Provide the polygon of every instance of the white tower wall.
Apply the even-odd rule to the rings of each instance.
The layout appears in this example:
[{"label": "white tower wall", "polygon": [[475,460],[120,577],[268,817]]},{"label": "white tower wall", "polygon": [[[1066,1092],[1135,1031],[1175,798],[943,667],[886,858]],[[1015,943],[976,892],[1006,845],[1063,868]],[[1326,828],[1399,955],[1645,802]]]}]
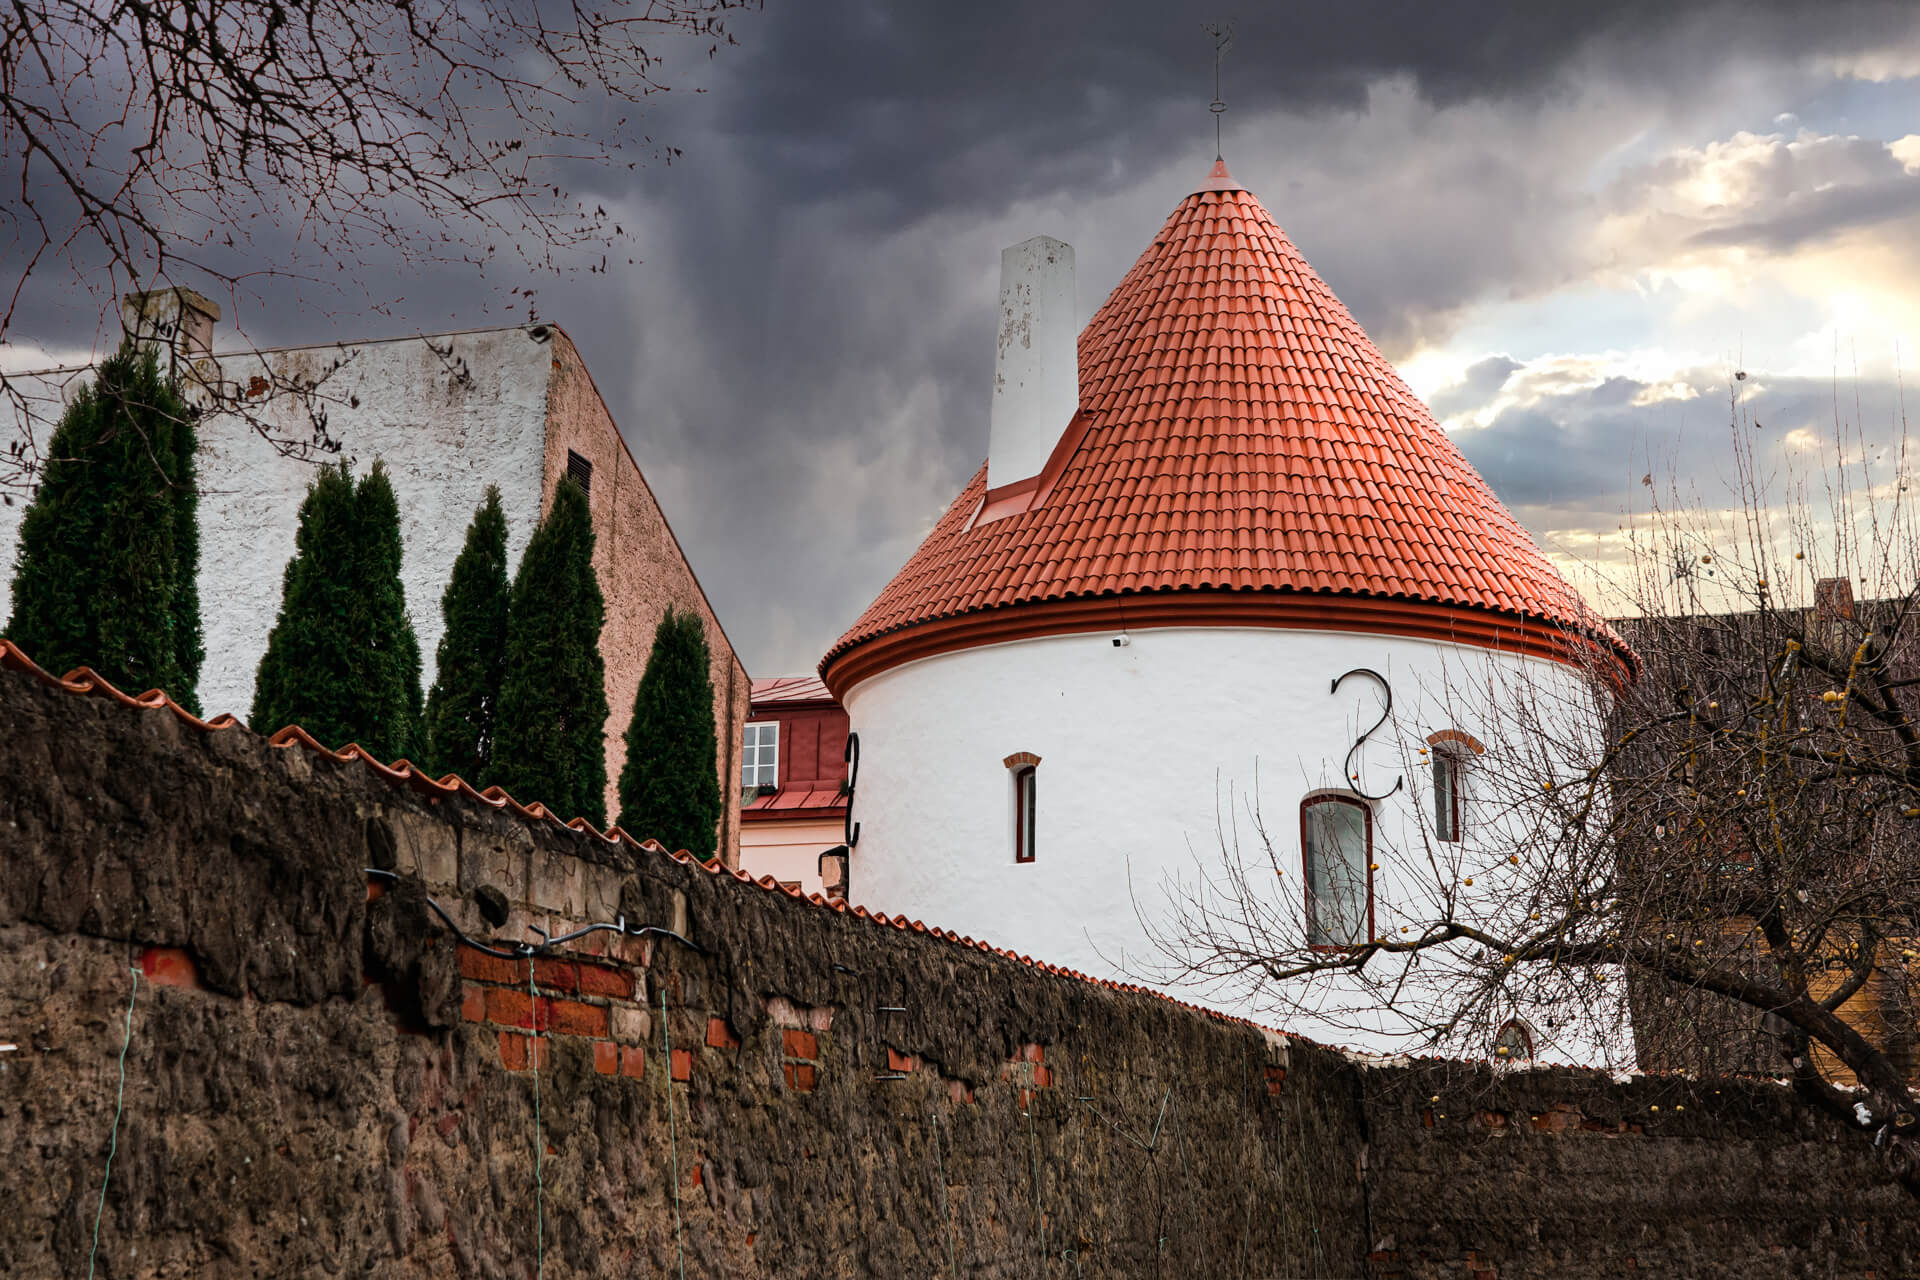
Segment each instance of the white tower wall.
[{"label": "white tower wall", "polygon": [[[1285,869],[1275,902],[1284,911],[1303,912],[1299,804],[1310,793],[1353,790],[1343,764],[1355,739],[1381,716],[1381,687],[1359,676],[1328,692],[1333,679],[1355,668],[1373,668],[1394,688],[1394,714],[1353,758],[1363,789],[1377,795],[1405,775],[1402,791],[1373,805],[1377,932],[1396,928],[1432,896],[1421,827],[1432,806],[1430,769],[1419,750],[1436,730],[1458,729],[1485,741],[1518,688],[1538,690],[1557,706],[1589,707],[1576,674],[1551,661],[1399,636],[1197,626],[1135,631],[1122,648],[1106,633],[1021,640],[938,655],[883,672],[855,686],[844,699],[862,748],[855,814],[862,831],[852,860],[851,898],[871,909],[914,918],[1095,975],[1153,983],[1164,957],[1152,948],[1138,915],[1165,920],[1172,881],[1222,874],[1222,834],[1259,859],[1254,803]],[[1005,758],[1020,751],[1039,755],[1036,861],[1016,863],[1011,841],[1012,791]],[[1175,990],[1176,995],[1270,1020],[1278,1015],[1199,990]],[[1350,1027],[1311,1026],[1288,1016],[1288,1029],[1342,1043],[1361,1043]]]}]

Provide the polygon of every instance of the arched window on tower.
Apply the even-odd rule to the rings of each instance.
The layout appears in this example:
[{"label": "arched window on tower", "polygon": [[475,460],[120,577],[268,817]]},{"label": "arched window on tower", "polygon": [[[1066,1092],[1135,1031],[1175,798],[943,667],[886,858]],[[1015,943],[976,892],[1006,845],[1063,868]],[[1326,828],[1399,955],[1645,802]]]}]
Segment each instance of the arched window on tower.
[{"label": "arched window on tower", "polygon": [[1493,1056],[1496,1062],[1519,1062],[1530,1061],[1533,1057],[1533,1042],[1531,1030],[1522,1020],[1510,1019],[1499,1028],[1495,1038]]},{"label": "arched window on tower", "polygon": [[1302,847],[1306,889],[1306,921],[1309,946],[1335,948],[1361,944],[1373,935],[1373,901],[1372,818],[1370,807],[1348,795],[1331,794],[1308,797],[1301,805]]},{"label": "arched window on tower", "polygon": [[1031,752],[1019,752],[1005,758],[1003,762],[1009,771],[1011,800],[1011,829],[1014,858],[1017,863],[1035,862],[1037,829],[1037,768],[1040,758]]},{"label": "arched window on tower", "polygon": [[1485,750],[1476,739],[1461,731],[1449,729],[1432,734],[1427,739],[1432,778],[1432,819],[1434,835],[1438,841],[1452,843],[1465,839],[1473,758]]}]

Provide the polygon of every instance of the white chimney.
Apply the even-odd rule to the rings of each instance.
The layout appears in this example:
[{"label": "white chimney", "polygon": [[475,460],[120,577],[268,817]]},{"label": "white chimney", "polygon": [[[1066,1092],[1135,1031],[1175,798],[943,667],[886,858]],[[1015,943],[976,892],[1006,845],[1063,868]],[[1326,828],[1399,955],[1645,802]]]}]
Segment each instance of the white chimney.
[{"label": "white chimney", "polygon": [[1037,477],[1078,409],[1079,393],[1074,255],[1071,245],[1042,235],[1002,251],[999,330],[990,429],[988,490]]},{"label": "white chimney", "polygon": [[204,408],[209,399],[219,397],[220,365],[212,357],[213,330],[221,315],[219,306],[191,289],[178,286],[128,294],[121,299],[124,332],[143,347],[155,348],[163,372],[178,376],[189,401]]},{"label": "white chimney", "polygon": [[191,289],[177,286],[126,295],[121,301],[124,329],[139,343],[156,345],[189,363],[210,355],[214,328],[221,315],[219,306]]}]

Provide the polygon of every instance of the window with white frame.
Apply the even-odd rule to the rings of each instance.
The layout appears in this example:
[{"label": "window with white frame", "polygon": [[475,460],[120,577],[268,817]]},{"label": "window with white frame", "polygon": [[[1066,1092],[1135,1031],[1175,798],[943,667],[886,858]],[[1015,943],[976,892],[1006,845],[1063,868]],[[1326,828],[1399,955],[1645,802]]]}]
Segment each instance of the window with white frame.
[{"label": "window with white frame", "polygon": [[747,789],[776,786],[778,781],[778,722],[747,723],[744,728],[742,766],[742,788]]},{"label": "window with white frame", "polygon": [[1371,937],[1373,910],[1371,810],[1363,803],[1347,795],[1311,796],[1301,804],[1302,848],[1306,888],[1306,922],[1310,947],[1343,947],[1361,944]]}]

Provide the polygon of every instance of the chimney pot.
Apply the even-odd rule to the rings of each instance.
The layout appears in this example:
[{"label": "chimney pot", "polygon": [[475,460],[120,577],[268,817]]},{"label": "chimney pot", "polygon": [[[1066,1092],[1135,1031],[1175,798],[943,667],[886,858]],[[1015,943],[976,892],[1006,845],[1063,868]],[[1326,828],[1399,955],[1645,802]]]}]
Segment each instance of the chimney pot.
[{"label": "chimney pot", "polygon": [[1041,235],[1002,251],[1000,317],[990,429],[988,485],[989,491],[1037,477],[1078,410],[1079,388],[1074,253],[1070,244]]},{"label": "chimney pot", "polygon": [[1820,579],[1816,582],[1814,596],[1816,620],[1823,623],[1832,623],[1841,620],[1851,620],[1854,615],[1854,600],[1850,580],[1845,577]]}]

